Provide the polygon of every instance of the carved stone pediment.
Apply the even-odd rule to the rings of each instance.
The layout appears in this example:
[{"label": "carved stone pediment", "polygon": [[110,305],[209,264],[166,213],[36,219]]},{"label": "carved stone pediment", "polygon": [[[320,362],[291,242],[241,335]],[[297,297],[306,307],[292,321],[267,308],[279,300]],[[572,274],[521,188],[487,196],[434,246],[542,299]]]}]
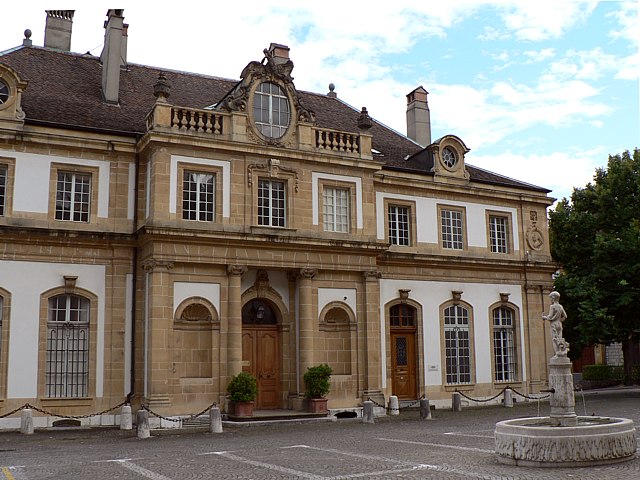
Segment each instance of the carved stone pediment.
[{"label": "carved stone pediment", "polygon": [[20,75],[10,67],[0,63],[0,123],[5,121],[15,125],[16,123],[22,125],[26,116],[21,106],[22,92],[27,88],[27,82],[21,79]]}]

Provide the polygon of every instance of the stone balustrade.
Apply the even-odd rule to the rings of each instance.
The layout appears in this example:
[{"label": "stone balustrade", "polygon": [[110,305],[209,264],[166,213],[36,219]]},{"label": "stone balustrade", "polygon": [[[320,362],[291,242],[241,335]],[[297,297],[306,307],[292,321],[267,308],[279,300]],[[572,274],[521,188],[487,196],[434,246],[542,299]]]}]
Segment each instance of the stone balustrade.
[{"label": "stone balustrade", "polygon": [[361,150],[360,141],[360,135],[355,133],[343,132],[334,130],[315,128],[315,145],[318,149],[339,152],[343,152],[359,154]]},{"label": "stone balustrade", "polygon": [[223,134],[223,122],[222,118],[224,114],[218,112],[177,107],[173,106],[171,110],[171,128],[182,132],[189,131],[199,132],[213,134]]}]

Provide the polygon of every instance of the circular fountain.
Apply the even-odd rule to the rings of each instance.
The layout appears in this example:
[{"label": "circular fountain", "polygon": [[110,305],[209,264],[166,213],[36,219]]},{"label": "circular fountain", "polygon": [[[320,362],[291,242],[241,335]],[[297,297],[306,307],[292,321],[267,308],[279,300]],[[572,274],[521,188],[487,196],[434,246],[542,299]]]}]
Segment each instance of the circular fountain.
[{"label": "circular fountain", "polygon": [[563,307],[558,303],[559,295],[556,291],[550,294],[552,301],[549,315],[543,315],[543,319],[550,321],[555,354],[549,361],[549,371],[550,415],[546,417],[532,417],[508,420],[497,423],[495,431],[495,449],[500,463],[521,466],[558,467],[590,466],[625,461],[634,458],[637,447],[635,428],[632,420],[620,418],[577,416],[575,412],[575,401],[571,363],[567,356],[569,344],[562,337],[562,323],[566,317]]}]

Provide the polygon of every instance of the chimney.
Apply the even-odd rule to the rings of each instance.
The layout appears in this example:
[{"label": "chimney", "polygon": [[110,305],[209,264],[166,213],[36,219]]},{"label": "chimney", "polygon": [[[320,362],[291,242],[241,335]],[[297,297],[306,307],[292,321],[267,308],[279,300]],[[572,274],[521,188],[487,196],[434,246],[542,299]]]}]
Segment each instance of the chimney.
[{"label": "chimney", "polygon": [[126,28],[123,23],[123,9],[109,9],[107,13],[108,18],[104,25],[105,31],[105,37],[103,50],[100,57],[102,65],[102,90],[105,102],[117,104],[119,100],[120,66],[124,65],[123,50],[123,44],[126,49],[126,36],[123,42],[123,34],[126,34]]},{"label": "chimney", "polygon": [[46,10],[46,23],[45,30],[44,47],[66,51],[70,51],[72,27],[74,10]]},{"label": "chimney", "polygon": [[428,92],[421,86],[420,86],[407,95],[407,109],[406,113],[407,129],[407,136],[422,146],[425,147],[431,144],[431,135],[430,112],[427,99]]},{"label": "chimney", "polygon": [[289,61],[289,54],[290,48],[287,46],[274,43],[271,43],[268,51],[268,55],[272,58],[274,63],[280,65],[278,64],[283,64]]}]

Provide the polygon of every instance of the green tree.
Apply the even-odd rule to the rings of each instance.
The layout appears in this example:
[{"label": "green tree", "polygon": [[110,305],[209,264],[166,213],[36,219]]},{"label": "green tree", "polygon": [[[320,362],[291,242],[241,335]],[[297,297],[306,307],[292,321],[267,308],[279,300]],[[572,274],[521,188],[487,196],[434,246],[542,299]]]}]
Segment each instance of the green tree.
[{"label": "green tree", "polygon": [[597,169],[593,182],[582,188],[574,188],[570,201],[564,198],[550,214],[550,229],[552,254],[562,267],[562,272],[555,282],[556,289],[563,295],[562,302],[568,314],[564,335],[571,344],[572,355],[578,355],[583,346],[599,343],[621,342],[623,347],[625,374],[625,383],[630,383],[633,364],[640,363],[637,344],[640,340],[640,150],[636,149],[632,155],[628,150],[621,155],[610,156],[607,168]]}]

